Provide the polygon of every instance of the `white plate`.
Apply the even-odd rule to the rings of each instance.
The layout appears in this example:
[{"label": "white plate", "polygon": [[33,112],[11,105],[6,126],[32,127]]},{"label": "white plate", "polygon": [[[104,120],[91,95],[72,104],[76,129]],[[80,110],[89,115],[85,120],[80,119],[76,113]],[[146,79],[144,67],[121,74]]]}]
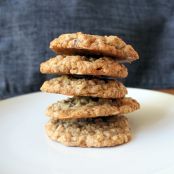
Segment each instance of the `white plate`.
[{"label": "white plate", "polygon": [[133,138],[130,143],[112,148],[84,148],[66,147],[58,143],[50,141],[44,133],[44,125],[48,118],[44,116],[44,111],[48,104],[50,104],[60,99],[64,98],[64,96],[60,95],[40,93],[36,93],[13,98],[6,100],[0,102],[0,174],[71,174],[69,173],[84,174],[96,173],[105,174],[113,173],[124,174],[159,174],[174,173],[174,100],[174,96],[167,94],[146,90],[128,88],[129,96],[131,96],[139,101],[141,105],[141,109],[138,111],[128,115],[133,134]]}]

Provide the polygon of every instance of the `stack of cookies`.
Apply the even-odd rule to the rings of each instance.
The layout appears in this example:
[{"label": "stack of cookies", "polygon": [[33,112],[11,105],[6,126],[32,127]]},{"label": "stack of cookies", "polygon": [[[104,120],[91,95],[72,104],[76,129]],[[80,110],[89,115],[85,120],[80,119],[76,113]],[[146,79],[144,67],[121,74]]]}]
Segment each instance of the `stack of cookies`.
[{"label": "stack of cookies", "polygon": [[131,134],[127,118],[123,115],[139,109],[139,103],[135,100],[131,98],[125,97],[127,90],[123,84],[115,79],[118,78],[125,78],[128,74],[127,68],[121,63],[126,62],[131,62],[138,59],[138,54],[132,47],[116,36],[102,36],[79,33],[65,34],[61,35],[50,43],[50,48],[58,54],[57,56],[41,63],[40,70],[43,73],[60,75],[60,76],[44,82],[41,88],[41,91],[72,96],[66,100],[58,101],[48,107],[46,114],[50,117],[50,121],[45,126],[48,135],[51,139],[68,146],[93,147],[105,147],[114,146],[126,143],[131,140]]}]

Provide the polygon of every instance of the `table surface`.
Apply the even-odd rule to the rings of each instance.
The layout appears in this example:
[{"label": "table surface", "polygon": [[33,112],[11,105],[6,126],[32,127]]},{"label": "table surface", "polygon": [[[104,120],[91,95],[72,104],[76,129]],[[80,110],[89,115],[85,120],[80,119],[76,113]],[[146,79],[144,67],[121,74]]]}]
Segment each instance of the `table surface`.
[{"label": "table surface", "polygon": [[167,93],[172,94],[174,95],[174,89],[163,89],[159,90],[159,91]]}]

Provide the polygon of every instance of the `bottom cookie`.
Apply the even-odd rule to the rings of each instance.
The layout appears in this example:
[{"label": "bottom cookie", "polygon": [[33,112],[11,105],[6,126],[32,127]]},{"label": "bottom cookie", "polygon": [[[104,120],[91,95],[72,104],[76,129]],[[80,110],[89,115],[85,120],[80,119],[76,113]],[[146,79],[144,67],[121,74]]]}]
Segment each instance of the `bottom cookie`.
[{"label": "bottom cookie", "polygon": [[60,120],[56,121],[50,120],[45,126],[46,132],[47,134],[52,140],[57,141],[67,146],[91,147],[108,147],[120,145],[129,142],[131,139],[131,134],[127,118],[123,116],[110,116],[110,117],[88,118],[89,119]]}]

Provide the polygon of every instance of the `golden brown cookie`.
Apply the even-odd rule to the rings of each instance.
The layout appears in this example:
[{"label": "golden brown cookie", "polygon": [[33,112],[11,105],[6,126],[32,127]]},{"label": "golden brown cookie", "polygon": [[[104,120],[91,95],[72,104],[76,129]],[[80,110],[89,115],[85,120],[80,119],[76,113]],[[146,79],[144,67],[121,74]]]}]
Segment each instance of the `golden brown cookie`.
[{"label": "golden brown cookie", "polygon": [[122,64],[120,64],[114,60],[110,58],[106,57],[97,58],[88,58],[84,56],[71,56],[59,55],[55,57],[40,64],[40,70],[42,73],[55,74],[70,74],[87,75],[106,76],[122,78],[125,78],[128,74],[127,68]]},{"label": "golden brown cookie", "polygon": [[131,139],[131,134],[127,118],[123,116],[114,116],[112,117],[95,118],[91,119],[69,120],[64,121],[62,120],[56,121],[56,122],[52,120],[47,123],[45,127],[47,135],[52,139],[52,140],[57,141],[67,146],[91,147],[109,147],[123,144],[129,142]]},{"label": "golden brown cookie", "polygon": [[85,34],[80,32],[76,33],[66,34],[61,35],[50,43],[50,48],[54,51],[59,54],[74,55],[94,55],[106,57],[113,57],[119,60],[122,60],[133,61],[139,58],[138,53],[134,50],[132,46],[125,43],[123,40],[116,36],[102,36]]},{"label": "golden brown cookie", "polygon": [[88,97],[72,97],[74,98],[69,98],[65,100],[59,101],[58,102],[53,104],[48,107],[46,114],[55,120],[62,119],[70,119],[85,118],[104,117],[112,115],[124,114],[135,111],[136,110],[140,107],[139,103],[135,100],[131,98],[111,99],[98,98]]},{"label": "golden brown cookie", "polygon": [[125,96],[126,93],[127,95],[127,91],[124,85],[121,83],[117,81],[113,80],[109,80],[105,79],[106,80],[96,79],[90,79],[80,78],[80,79],[68,76],[61,76],[61,77],[50,79],[52,80],[45,81],[41,88],[41,91],[52,93],[56,93],[73,96],[88,96],[106,98],[121,98]]}]

